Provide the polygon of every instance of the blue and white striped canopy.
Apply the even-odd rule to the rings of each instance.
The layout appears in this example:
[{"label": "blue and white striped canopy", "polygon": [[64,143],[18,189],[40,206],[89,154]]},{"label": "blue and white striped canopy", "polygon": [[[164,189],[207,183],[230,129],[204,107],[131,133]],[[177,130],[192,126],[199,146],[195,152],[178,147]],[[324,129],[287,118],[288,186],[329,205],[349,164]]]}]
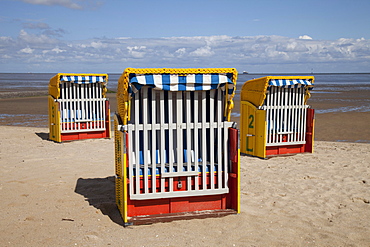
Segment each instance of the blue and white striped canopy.
[{"label": "blue and white striped canopy", "polygon": [[171,74],[130,74],[129,81],[129,93],[133,94],[139,91],[142,86],[149,86],[154,89],[160,90],[171,91],[189,91],[208,90],[220,88],[225,90],[227,84],[228,94],[233,94],[235,87],[231,79],[233,74],[215,74],[189,74],[185,75]]},{"label": "blue and white striped canopy", "polygon": [[295,88],[301,86],[313,86],[312,80],[300,79],[272,79],[269,81],[269,85],[274,86],[284,87],[287,88]]},{"label": "blue and white striped canopy", "polygon": [[106,77],[104,76],[74,76],[62,75],[60,78],[60,82],[69,82],[79,84],[100,83],[105,83],[106,81]]}]

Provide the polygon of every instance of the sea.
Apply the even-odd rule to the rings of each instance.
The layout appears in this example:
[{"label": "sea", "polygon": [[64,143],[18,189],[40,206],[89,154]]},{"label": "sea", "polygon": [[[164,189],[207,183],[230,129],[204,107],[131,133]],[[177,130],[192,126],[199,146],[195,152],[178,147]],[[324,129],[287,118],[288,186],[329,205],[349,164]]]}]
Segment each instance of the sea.
[{"label": "sea", "polygon": [[[276,74],[272,73],[252,74],[239,74],[237,81],[237,89],[235,97],[235,101],[240,100],[240,91],[242,86],[246,81],[267,76],[314,76],[315,80],[315,84],[314,88],[311,92],[311,97],[310,101],[316,102],[333,103],[337,102],[341,104],[331,104],[333,107],[320,108],[315,110],[316,114],[335,112],[370,112],[370,73],[326,73]],[[9,92],[28,92],[37,91],[47,93],[49,81],[57,73],[0,73],[0,95]],[[111,91],[116,91],[120,73],[108,73],[108,89]],[[233,113],[237,118],[238,113]],[[0,118],[2,118],[2,114],[0,111]]]}]

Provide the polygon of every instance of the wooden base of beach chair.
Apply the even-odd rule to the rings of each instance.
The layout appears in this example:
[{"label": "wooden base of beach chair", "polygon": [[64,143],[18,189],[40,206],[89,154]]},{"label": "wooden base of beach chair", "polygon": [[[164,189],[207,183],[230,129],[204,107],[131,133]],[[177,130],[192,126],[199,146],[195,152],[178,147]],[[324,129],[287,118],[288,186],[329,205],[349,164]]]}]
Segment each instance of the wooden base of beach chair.
[{"label": "wooden base of beach chair", "polygon": [[226,209],[222,210],[210,210],[204,211],[186,212],[171,214],[163,214],[144,216],[140,216],[130,217],[129,222],[125,224],[125,226],[136,225],[145,225],[162,222],[170,222],[178,220],[200,219],[211,218],[222,217],[230,215],[237,214],[237,211],[232,209]]}]

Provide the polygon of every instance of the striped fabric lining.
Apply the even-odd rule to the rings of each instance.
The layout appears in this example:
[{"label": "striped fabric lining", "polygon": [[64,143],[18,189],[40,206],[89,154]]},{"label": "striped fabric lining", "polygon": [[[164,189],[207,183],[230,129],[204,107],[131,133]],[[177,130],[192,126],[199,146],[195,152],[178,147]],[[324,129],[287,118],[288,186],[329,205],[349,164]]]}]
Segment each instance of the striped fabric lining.
[{"label": "striped fabric lining", "polygon": [[139,91],[142,86],[149,86],[155,89],[169,91],[189,91],[208,90],[220,88],[224,91],[226,84],[228,89],[228,94],[232,94],[235,89],[234,85],[231,79],[233,74],[190,74],[183,76],[176,74],[130,74],[129,80],[130,82],[129,93],[133,94]]},{"label": "striped fabric lining", "polygon": [[105,76],[72,76],[64,75],[60,77],[60,81],[63,82],[70,82],[78,84],[82,84],[97,83],[106,83],[106,79]]},{"label": "striped fabric lining", "polygon": [[269,81],[269,85],[274,86],[276,86],[288,88],[295,88],[303,86],[313,86],[313,84],[311,80],[301,79],[272,79]]}]

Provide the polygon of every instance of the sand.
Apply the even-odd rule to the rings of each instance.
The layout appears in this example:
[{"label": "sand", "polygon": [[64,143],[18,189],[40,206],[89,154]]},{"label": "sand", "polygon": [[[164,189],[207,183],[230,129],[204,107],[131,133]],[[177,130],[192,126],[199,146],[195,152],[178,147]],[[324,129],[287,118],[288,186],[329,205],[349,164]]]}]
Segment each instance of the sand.
[{"label": "sand", "polygon": [[314,154],[301,154],[285,157],[277,157],[266,160],[245,156],[241,156],[241,214],[221,218],[186,220],[142,226],[122,227],[118,211],[115,206],[114,189],[114,148],[113,139],[84,140],[59,144],[47,140],[48,128],[0,126],[1,161],[0,172],[0,192],[2,213],[0,217],[1,234],[0,239],[1,246],[259,246],[369,246],[370,240],[370,144],[317,141]]},{"label": "sand", "polygon": [[[315,152],[283,157],[276,157],[266,160],[245,156],[241,156],[241,213],[220,218],[186,220],[140,226],[123,227],[121,218],[115,205],[114,184],[114,140],[110,139],[83,140],[58,144],[48,140],[47,117],[47,96],[11,98],[0,99],[0,113],[14,116],[0,119],[0,204],[2,211],[0,218],[0,246],[7,246],[370,246],[370,153],[369,112],[324,113],[316,115],[315,142]],[[115,96],[110,94],[111,110],[115,111]],[[318,109],[325,109],[325,102],[313,102]]]}]

